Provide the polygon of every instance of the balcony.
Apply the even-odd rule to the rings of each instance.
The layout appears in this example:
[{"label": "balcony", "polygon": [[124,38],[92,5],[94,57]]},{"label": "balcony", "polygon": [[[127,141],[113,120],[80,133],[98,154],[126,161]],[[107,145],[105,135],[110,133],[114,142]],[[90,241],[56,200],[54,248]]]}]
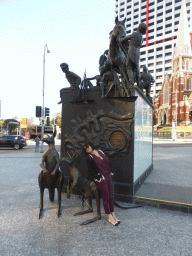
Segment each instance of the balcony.
[{"label": "balcony", "polygon": [[154,52],[152,53],[148,53],[148,57],[150,57],[154,56]]},{"label": "balcony", "polygon": [[175,14],[175,15],[180,13],[181,10],[176,10],[174,14]]},{"label": "balcony", "polygon": [[154,58],[153,60],[149,60],[148,58],[148,64],[153,63],[154,63]]},{"label": "balcony", "polygon": [[161,30],[156,30],[157,35],[158,34],[163,33],[163,29],[159,29]]},{"label": "balcony", "polygon": [[167,53],[172,52],[172,48],[168,49],[165,49],[165,53]]},{"label": "balcony", "polygon": [[159,79],[155,79],[155,82],[158,83],[162,83],[163,82],[163,78]]},{"label": "balcony", "polygon": [[154,43],[154,39],[150,39],[152,40],[148,40],[148,44]]},{"label": "balcony", "polygon": [[150,30],[155,28],[155,26],[153,25],[148,27]]},{"label": "balcony", "polygon": [[165,12],[173,8],[172,7],[171,5],[169,6],[167,6],[165,10]]},{"label": "balcony", "polygon": [[[138,22],[139,20],[139,18],[135,18],[134,21],[134,22]],[[137,24],[137,26],[138,26],[138,25]]]},{"label": "balcony", "polygon": [[158,7],[163,5],[163,1],[159,3],[158,2],[156,6]]},{"label": "balcony", "polygon": [[172,67],[172,63],[167,63],[166,62],[165,67]]},{"label": "balcony", "polygon": [[[172,13],[167,13],[169,14],[165,14],[165,19],[170,18],[168,17],[172,17]],[[170,21],[171,21],[171,20],[170,19]]]},{"label": "balcony", "polygon": [[174,19],[174,22],[178,22],[180,19],[180,17],[178,17]]},{"label": "balcony", "polygon": [[130,14],[126,16],[126,20],[127,19],[132,17],[132,14]]},{"label": "balcony", "polygon": [[161,76],[163,71],[159,72],[156,72],[156,76]]},{"label": "balcony", "polygon": [[159,68],[163,68],[163,64],[159,64],[159,66],[157,63],[156,68],[161,69]]},{"label": "balcony", "polygon": [[175,8],[179,6],[181,6],[181,2],[175,4]]}]

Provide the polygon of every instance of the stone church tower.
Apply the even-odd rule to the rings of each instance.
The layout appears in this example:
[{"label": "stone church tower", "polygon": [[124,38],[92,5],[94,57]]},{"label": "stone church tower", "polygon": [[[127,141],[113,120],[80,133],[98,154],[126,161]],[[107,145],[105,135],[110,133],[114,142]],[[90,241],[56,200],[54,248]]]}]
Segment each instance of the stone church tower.
[{"label": "stone church tower", "polygon": [[177,122],[177,125],[185,125],[192,121],[192,49],[190,39],[190,35],[187,18],[186,11],[186,7],[185,0],[182,0],[182,6],[180,16],[176,45],[175,51],[172,58],[172,76],[170,77],[166,74],[161,90],[158,94],[154,99],[154,114],[156,115],[158,124],[161,125],[170,124],[174,121]]}]

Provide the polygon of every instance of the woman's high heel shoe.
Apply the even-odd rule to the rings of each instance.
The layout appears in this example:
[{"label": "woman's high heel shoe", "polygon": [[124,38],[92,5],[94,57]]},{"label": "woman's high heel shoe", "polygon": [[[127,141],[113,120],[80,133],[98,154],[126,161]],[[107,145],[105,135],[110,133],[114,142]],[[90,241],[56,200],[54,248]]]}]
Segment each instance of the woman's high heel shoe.
[{"label": "woman's high heel shoe", "polygon": [[109,220],[108,219],[109,223],[110,223],[114,226],[118,226],[118,222],[114,223]]}]

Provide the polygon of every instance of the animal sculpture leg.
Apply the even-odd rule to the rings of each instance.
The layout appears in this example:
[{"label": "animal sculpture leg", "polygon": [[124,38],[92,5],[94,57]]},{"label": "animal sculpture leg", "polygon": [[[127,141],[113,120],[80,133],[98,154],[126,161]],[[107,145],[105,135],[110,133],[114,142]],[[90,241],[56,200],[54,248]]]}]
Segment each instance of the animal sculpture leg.
[{"label": "animal sculpture leg", "polygon": [[43,209],[43,202],[44,188],[40,188],[40,200],[39,211],[38,218],[40,219]]},{"label": "animal sculpture leg", "polygon": [[[83,215],[88,213],[93,212],[92,205],[92,199],[89,199],[88,203],[88,207],[90,207],[86,210],[75,213],[73,216]],[[83,198],[82,200],[84,200]]]},{"label": "animal sculpture leg", "polygon": [[97,208],[97,216],[82,223],[80,224],[82,225],[86,225],[90,223],[94,222],[100,219],[101,219],[100,203],[100,197],[98,189],[95,183],[93,181],[90,186],[91,187],[91,191],[92,191],[96,200]]},{"label": "animal sculpture leg", "polygon": [[43,210],[43,198],[44,192],[43,177],[43,171],[42,171],[39,173],[38,180],[40,191],[40,201],[39,210],[38,219],[40,218]]},{"label": "animal sculpture leg", "polygon": [[58,218],[60,214],[61,202],[61,188],[58,188],[57,191],[58,191],[58,195],[57,208],[57,216]]},{"label": "animal sculpture leg", "polygon": [[[70,199],[70,195],[71,191],[75,188],[76,184],[77,184],[78,176],[73,177],[71,179],[71,176],[68,180],[67,193],[67,198]],[[71,184],[72,182],[72,186]]]},{"label": "animal sculpture leg", "polygon": [[50,187],[48,188],[49,192],[49,198],[52,203],[54,200],[55,188],[56,187]]},{"label": "animal sculpture leg", "polygon": [[64,179],[62,175],[62,173],[60,173],[61,177],[60,175],[59,181],[59,185],[57,189],[58,193],[57,209],[57,217],[61,216],[60,215],[61,201],[61,192],[64,181]]}]

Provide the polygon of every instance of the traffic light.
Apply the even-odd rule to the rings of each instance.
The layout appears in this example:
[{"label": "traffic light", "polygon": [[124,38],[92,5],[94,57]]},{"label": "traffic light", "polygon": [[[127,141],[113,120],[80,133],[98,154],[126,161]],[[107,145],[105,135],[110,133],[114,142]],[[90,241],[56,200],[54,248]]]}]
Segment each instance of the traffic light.
[{"label": "traffic light", "polygon": [[41,111],[42,107],[40,106],[36,106],[36,117],[41,117]]},{"label": "traffic light", "polygon": [[47,117],[47,126],[50,126],[50,117]]},{"label": "traffic light", "polygon": [[50,109],[46,107],[45,108],[45,116],[49,116],[50,114]]}]

